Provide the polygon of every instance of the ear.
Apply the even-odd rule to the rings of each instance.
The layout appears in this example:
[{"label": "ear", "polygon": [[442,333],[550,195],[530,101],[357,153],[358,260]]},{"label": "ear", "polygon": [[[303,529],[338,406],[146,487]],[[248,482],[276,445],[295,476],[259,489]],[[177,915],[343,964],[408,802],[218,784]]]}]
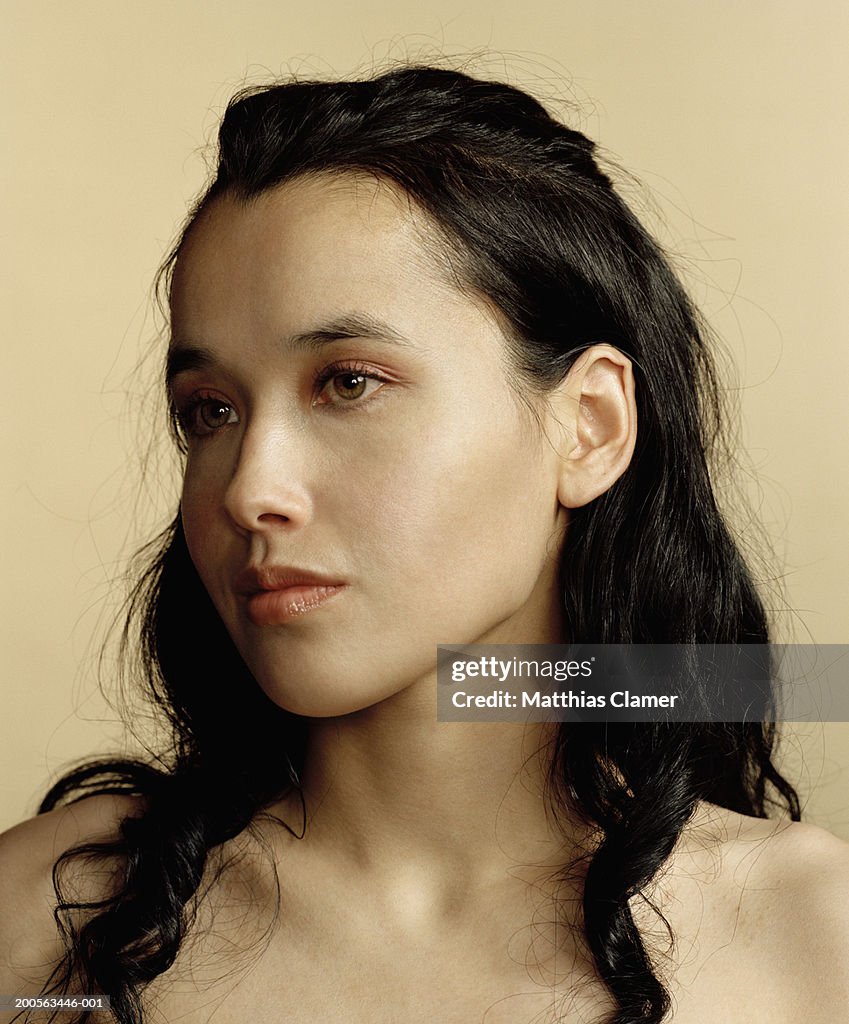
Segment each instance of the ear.
[{"label": "ear", "polygon": [[624,354],[609,344],[597,344],[581,354],[564,380],[549,397],[550,409],[559,424],[560,450],[558,500],[565,508],[577,508],[585,505],[609,489],[630,464],[636,442],[637,414],[632,363]]}]

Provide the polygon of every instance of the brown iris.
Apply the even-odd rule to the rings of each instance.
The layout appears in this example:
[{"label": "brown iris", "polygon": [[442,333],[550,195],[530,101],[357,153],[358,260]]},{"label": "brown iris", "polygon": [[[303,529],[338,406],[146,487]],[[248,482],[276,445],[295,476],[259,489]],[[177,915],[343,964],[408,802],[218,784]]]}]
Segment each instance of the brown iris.
[{"label": "brown iris", "polygon": [[206,400],[200,404],[198,411],[199,416],[205,427],[213,430],[224,425],[228,422],[232,408],[227,404],[218,400]]},{"label": "brown iris", "polygon": [[360,397],[364,393],[367,377],[360,373],[347,372],[338,374],[333,379],[333,385],[334,389],[339,396],[345,399],[355,399]]}]

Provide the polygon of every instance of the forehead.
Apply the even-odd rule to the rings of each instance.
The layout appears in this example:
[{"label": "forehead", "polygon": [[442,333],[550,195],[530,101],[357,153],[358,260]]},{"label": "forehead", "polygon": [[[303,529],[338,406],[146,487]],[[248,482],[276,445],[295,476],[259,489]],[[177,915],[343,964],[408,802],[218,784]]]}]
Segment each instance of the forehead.
[{"label": "forehead", "polygon": [[445,249],[440,233],[432,221],[402,189],[374,176],[347,174],[301,177],[246,201],[227,194],[216,199],[201,213],[186,236],[175,264],[171,298],[175,327],[201,316],[217,321],[248,313],[255,319],[285,311],[287,319],[298,322],[313,315],[319,306],[359,307],[370,300],[397,306],[420,304],[470,302],[469,296],[460,294],[439,255]]}]

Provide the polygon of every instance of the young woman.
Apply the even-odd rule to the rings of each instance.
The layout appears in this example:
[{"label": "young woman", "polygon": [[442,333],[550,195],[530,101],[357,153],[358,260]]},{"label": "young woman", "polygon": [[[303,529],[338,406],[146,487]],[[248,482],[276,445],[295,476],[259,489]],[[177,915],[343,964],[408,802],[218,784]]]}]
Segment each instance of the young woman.
[{"label": "young woman", "polygon": [[768,643],[768,622],[753,579],[716,505],[708,465],[722,439],[719,388],[695,311],[662,255],[594,162],[593,145],[517,89],[443,70],[411,66],[363,82],[285,83],[237,95],[221,123],[218,169],[171,254],[162,278],[172,315],[166,381],[185,472],[180,510],[134,594],[126,639],[139,639],[144,680],[173,737],[156,762],[96,761],[68,774],[46,795],[39,817],[2,836],[1,992],[108,993],[112,1011],[55,1018],[78,1021],[486,1022],[835,1021],[849,1015],[849,860],[846,844],[799,820],[798,796],[772,763],[773,724],[438,724],[434,711],[437,643]]}]

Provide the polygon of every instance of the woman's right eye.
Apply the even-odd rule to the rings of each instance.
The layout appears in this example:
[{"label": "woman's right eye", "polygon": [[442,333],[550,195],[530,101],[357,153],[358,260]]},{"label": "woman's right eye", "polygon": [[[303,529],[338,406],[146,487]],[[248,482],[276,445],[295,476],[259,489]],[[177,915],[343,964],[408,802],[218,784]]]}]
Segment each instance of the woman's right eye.
[{"label": "woman's right eye", "polygon": [[189,436],[206,436],[213,433],[222,427],[240,422],[238,416],[234,408],[228,403],[218,398],[205,396],[199,396],[178,413],[178,421],[185,434]]}]

